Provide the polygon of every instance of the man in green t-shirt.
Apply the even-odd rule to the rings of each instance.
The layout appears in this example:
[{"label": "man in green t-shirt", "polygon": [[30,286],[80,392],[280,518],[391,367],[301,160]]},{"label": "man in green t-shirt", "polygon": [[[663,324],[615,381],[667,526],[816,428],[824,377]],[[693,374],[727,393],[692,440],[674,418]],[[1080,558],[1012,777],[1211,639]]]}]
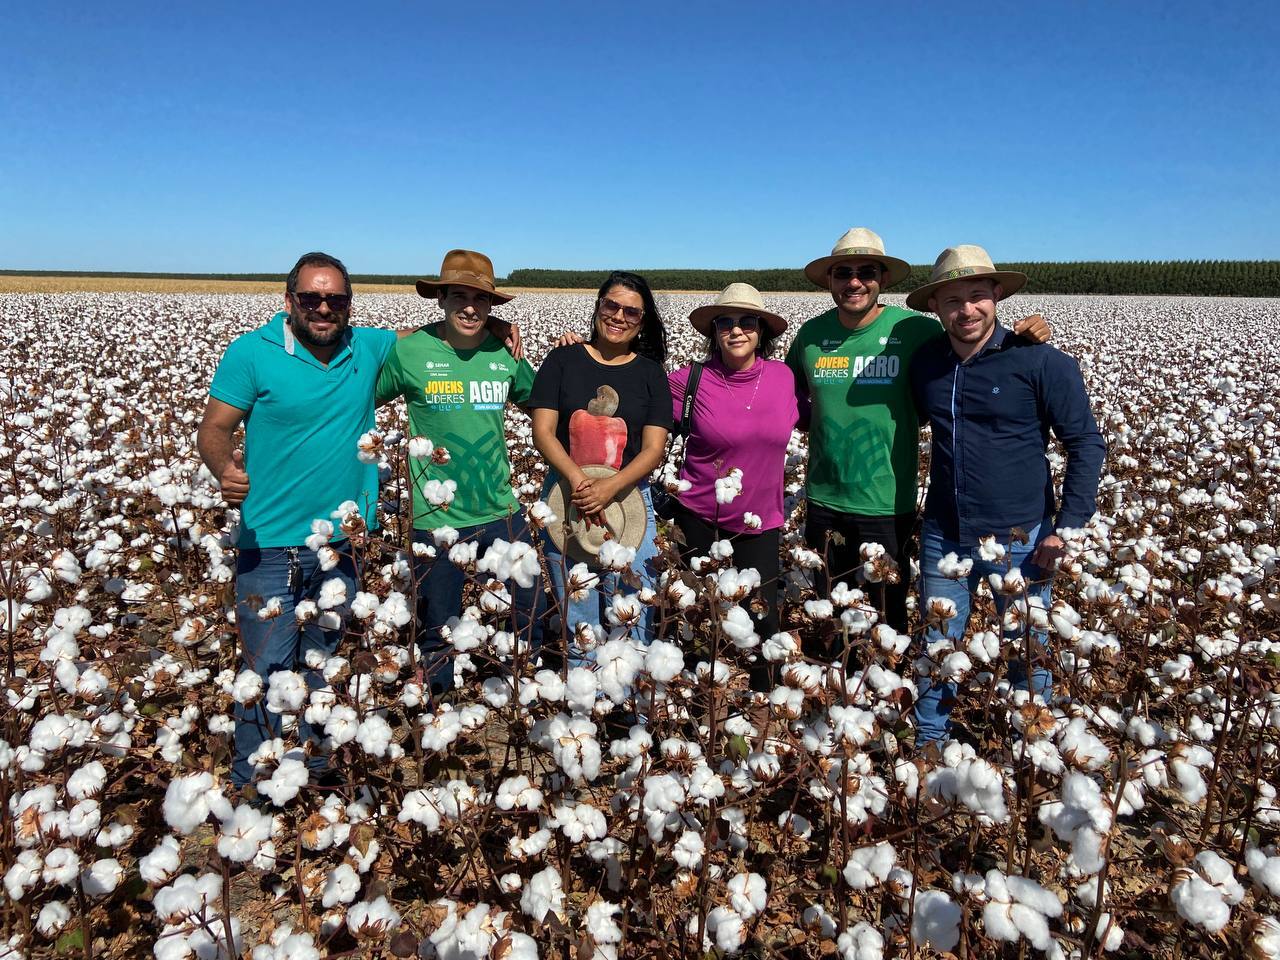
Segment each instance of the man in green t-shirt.
[{"label": "man in green t-shirt", "polygon": [[[917,513],[919,421],[907,371],[918,347],[943,333],[936,319],[878,302],[880,293],[907,278],[912,268],[906,261],[885,255],[882,239],[870,229],[858,227],[845,232],[829,255],[808,263],[804,274],[816,285],[830,291],[835,307],[807,321],[797,333],[786,358],[800,390],[807,393],[812,405],[807,483],[806,544],[827,558],[827,570],[817,584],[824,595],[832,582],[852,579],[852,572],[862,566],[861,544],[879,543],[898,566],[897,572],[882,570],[883,580],[866,584],[871,599],[897,631],[907,630],[906,595],[910,569],[907,551]],[[1047,340],[1044,322],[1037,317],[1021,321],[1014,331]]]},{"label": "man in green t-shirt", "polygon": [[[419,295],[437,299],[446,316],[444,324],[428,326],[399,341],[382,368],[375,391],[378,405],[403,395],[407,403],[411,433],[410,468],[419,611],[419,642],[433,689],[438,691],[452,687],[452,657],[440,630],[460,613],[466,573],[462,567],[484,559],[496,542],[503,541],[481,570],[514,584],[512,603],[516,631],[532,648],[538,645],[539,566],[527,526],[510,484],[511,466],[505,441],[504,418],[507,403],[525,404],[533,383],[534,371],[525,359],[516,360],[487,328],[491,308],[512,298],[495,290],[493,268],[487,255],[456,249],[445,255],[439,281],[418,280]],[[448,450],[448,458],[432,456],[435,446]]]}]

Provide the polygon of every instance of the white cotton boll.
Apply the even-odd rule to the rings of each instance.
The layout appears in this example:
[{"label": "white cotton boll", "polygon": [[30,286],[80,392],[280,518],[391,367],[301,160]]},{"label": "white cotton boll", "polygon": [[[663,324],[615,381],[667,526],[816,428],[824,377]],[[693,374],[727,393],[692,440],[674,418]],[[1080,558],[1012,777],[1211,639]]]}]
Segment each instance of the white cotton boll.
[{"label": "white cotton boll", "polygon": [[918,894],[915,899],[911,931],[912,940],[918,946],[927,946],[941,952],[953,950],[959,941],[959,924],[962,910],[945,892],[938,890],[927,890]]},{"label": "white cotton boll", "polygon": [[322,906],[327,909],[331,908],[340,904],[349,904],[355,899],[359,892],[361,884],[360,876],[350,865],[344,862],[335,867],[326,877],[322,893]]},{"label": "white cotton boll", "polygon": [[972,570],[973,562],[972,558],[966,557],[962,561],[955,552],[949,552],[937,562],[938,572],[944,577],[949,579],[958,580],[966,578]]},{"label": "white cotton boll", "polygon": [[333,577],[326,580],[322,583],[317,602],[321,610],[329,610],[343,606],[347,600],[347,583],[339,577]]},{"label": "white cotton boll", "polygon": [[48,884],[72,885],[78,877],[81,867],[81,862],[77,854],[68,847],[56,847],[45,856],[42,874],[43,881]]},{"label": "white cotton boll", "polygon": [[1225,902],[1229,905],[1237,905],[1243,900],[1245,893],[1243,886],[1236,880],[1233,865],[1213,851],[1203,851],[1195,856],[1195,866],[1204,878],[1219,890]]},{"label": "white cotton boll", "polygon": [[568,706],[576,713],[588,714],[592,712],[598,697],[598,684],[594,671],[585,667],[574,667],[569,670],[563,691],[563,696]]},{"label": "white cotton boll", "polygon": [[737,649],[751,649],[759,643],[759,637],[755,630],[755,625],[747,611],[736,604],[726,610],[721,621],[721,629]]},{"label": "white cotton boll", "polygon": [[728,889],[730,896],[730,907],[741,916],[748,919],[763,911],[767,900],[767,888],[764,878],[759,874],[753,872],[735,875],[728,883]]},{"label": "white cotton boll", "polygon": [[1086,770],[1098,770],[1107,764],[1111,756],[1111,750],[1096,736],[1090,732],[1085,719],[1077,717],[1069,722],[1059,733],[1057,739],[1058,747],[1063,759],[1067,764]]},{"label": "white cotton boll", "polygon": [[715,494],[717,503],[721,505],[728,505],[741,494],[743,487],[743,472],[737,467],[731,469],[727,475],[716,480],[714,486]]},{"label": "white cotton boll", "polygon": [[761,528],[762,524],[762,518],[758,515],[748,511],[743,513],[743,523],[749,530],[757,530]]},{"label": "white cotton boll", "polygon": [[[97,830],[101,822],[101,809],[97,800],[87,799],[76,804],[68,813],[65,824],[72,837],[83,838]],[[42,827],[48,832],[54,832],[52,828],[45,823],[45,818],[42,818]]]},{"label": "white cotton boll", "polygon": [[1006,549],[1004,545],[999,542],[995,536],[987,536],[979,539],[979,546],[978,551],[982,560],[989,562],[994,562],[1003,558],[1006,553]]},{"label": "white cotton boll", "polygon": [[208,906],[216,904],[221,894],[221,879],[217,874],[208,873],[198,876],[187,874],[179,875],[171,884],[156,891],[153,901],[155,911],[160,920],[166,923],[178,922],[200,913]]},{"label": "white cotton boll", "polygon": [[607,641],[598,648],[596,656],[597,680],[603,693],[615,703],[622,703],[629,697],[631,687],[638,672],[643,668],[645,650],[635,639],[628,635]]},{"label": "white cotton boll", "polygon": [[[707,934],[714,938],[716,947],[727,954],[736,954],[746,940],[746,927],[744,918],[730,907],[718,906],[708,913],[705,925]],[[690,917],[691,924],[696,930],[696,917]]]},{"label": "white cotton boll", "polygon": [[901,655],[911,643],[911,634],[900,634],[888,624],[877,624],[872,631],[872,637],[881,649],[894,656]]},{"label": "white cotton boll", "polygon": [[52,901],[42,907],[36,921],[36,930],[47,939],[51,939],[64,928],[71,915],[71,909],[62,901]]},{"label": "white cotton boll", "polygon": [[222,821],[229,818],[232,812],[231,805],[221,791],[221,787],[207,771],[172,780],[169,784],[162,807],[166,822],[180,834],[185,835],[190,834],[212,814]]},{"label": "white cotton boll", "polygon": [[1251,847],[1246,850],[1245,860],[1251,879],[1259,886],[1272,896],[1280,898],[1280,856],[1268,856],[1261,850],[1255,847]]},{"label": "white cotton boll", "polygon": [[271,815],[260,812],[248,804],[242,804],[235,809],[232,817],[223,822],[217,845],[218,854],[234,862],[246,862],[253,859],[270,839],[274,828],[274,821]]},{"label": "white cotton boll", "polygon": [[779,662],[787,660],[791,656],[799,653],[799,646],[794,636],[790,633],[780,632],[774,634],[767,639],[762,646],[761,653],[764,658],[772,662]]},{"label": "white cotton boll", "polygon": [[884,939],[880,932],[863,920],[840,934],[835,945],[843,960],[883,960],[884,952]]},{"label": "white cotton boll", "polygon": [[949,654],[943,659],[939,670],[941,677],[945,680],[959,682],[974,668],[971,659],[965,652],[956,651]]},{"label": "white cotton boll", "polygon": [[896,860],[896,852],[889,842],[882,842],[870,847],[863,847],[853,851],[843,871],[844,878],[851,889],[858,890],[867,889],[886,880]]},{"label": "white cotton boll", "polygon": [[320,611],[318,605],[314,600],[306,599],[297,603],[294,609],[296,621],[301,624],[305,624],[314,621],[319,617]]},{"label": "white cotton boll", "polygon": [[563,915],[564,905],[564,895],[558,871],[550,866],[530,877],[522,891],[520,901],[521,911],[536,921],[543,921],[549,912],[559,917]]},{"label": "white cotton boll", "polygon": [[1039,819],[1053,830],[1058,839],[1072,843],[1071,862],[1084,874],[1094,873],[1102,868],[1101,848],[1102,836],[1111,829],[1113,819],[1110,808],[1096,782],[1083,773],[1073,772],[1064,777],[1060,801],[1046,801],[1039,807]]},{"label": "white cotton boll", "polygon": [[267,709],[274,713],[295,713],[301,709],[306,700],[308,690],[305,681],[301,675],[294,671],[284,670],[273,672],[269,678],[266,702]]},{"label": "white cotton boll", "polygon": [[346,919],[349,932],[358,939],[382,939],[389,931],[398,927],[401,922],[401,916],[389,903],[385,897],[381,896],[372,901],[356,903],[347,910]]},{"label": "white cotton boll", "polygon": [[595,901],[586,909],[585,928],[596,944],[620,943],[622,939],[622,930],[612,918],[623,911],[621,906],[601,899]]},{"label": "white cotton boll", "polygon": [[828,711],[828,717],[831,727],[831,735],[834,740],[860,747],[869,741],[876,734],[876,719],[874,713],[857,707],[849,707],[833,704]]},{"label": "white cotton boll", "polygon": [[38,851],[30,849],[20,851],[14,862],[6,872],[4,878],[5,890],[11,900],[18,901],[22,899],[26,892],[34,888],[42,881],[43,859]]},{"label": "white cotton boll", "polygon": [[355,739],[360,727],[357,711],[353,708],[344,704],[335,704],[329,710],[323,729],[325,736],[329,738],[335,747],[340,746]]},{"label": "white cotton boll", "polygon": [[434,506],[446,507],[453,501],[457,487],[456,481],[449,479],[444,481],[433,479],[425,482],[422,487],[422,494],[427,501]]},{"label": "white cotton boll", "polygon": [[1210,933],[1218,933],[1230,920],[1230,908],[1224,900],[1220,891],[1195,873],[1186,869],[1177,871],[1177,878],[1170,891],[1170,899],[1178,913],[1184,920]]},{"label": "white cotton boll", "polygon": [[96,860],[87,870],[82,871],[80,878],[81,886],[86,894],[95,898],[100,898],[109,894],[114,891],[124,877],[124,869],[117,859],[111,858]]},{"label": "white cotton boll", "polygon": [[436,547],[442,549],[447,549],[453,546],[457,541],[460,533],[455,529],[446,525],[442,525],[431,530],[432,536]]},{"label": "white cotton boll", "polygon": [[598,557],[598,562],[603,569],[621,572],[629,568],[635,559],[635,549],[624,545],[614,540],[606,540],[601,545]]},{"label": "white cotton boll", "polygon": [[263,622],[279,617],[283,611],[283,605],[280,597],[271,597],[259,608],[256,614],[257,618]]},{"label": "white cotton boll", "polygon": [[656,682],[669,683],[681,674],[684,667],[684,655],[682,649],[675,644],[662,640],[654,640],[647,650],[645,657],[645,669]]},{"label": "white cotton boll", "polygon": [[816,599],[814,600],[806,600],[803,604],[804,613],[813,620],[821,620],[830,619],[834,614],[834,605],[829,599]]},{"label": "white cotton boll", "polygon": [[160,840],[156,847],[139,859],[138,864],[141,878],[147,883],[154,886],[166,883],[176,874],[181,864],[180,845],[174,836],[166,836]]},{"label": "white cotton boll", "polygon": [[676,841],[672,848],[672,855],[677,864],[686,869],[695,869],[700,865],[705,851],[705,844],[700,834],[690,830],[685,830]]},{"label": "white cotton boll", "polygon": [[73,772],[68,778],[66,788],[67,795],[74,800],[81,800],[99,795],[105,785],[107,775],[106,770],[102,763],[95,760],[87,763]]},{"label": "white cotton boll", "polygon": [[299,792],[309,782],[309,771],[304,761],[291,757],[285,757],[279,764],[270,779],[257,785],[258,792],[268,797],[275,806],[283,807],[297,796]]},{"label": "white cotton boll", "polygon": [[434,451],[434,445],[429,437],[419,436],[409,437],[407,448],[409,457],[414,460],[419,460],[430,459]]},{"label": "white cotton boll", "polygon": [[999,771],[980,757],[964,757],[955,766],[939,767],[929,773],[925,779],[928,791],[949,800],[956,800],[975,813],[988,818],[995,823],[1005,822],[1009,816],[1003,793],[1004,781]]},{"label": "white cotton boll", "polygon": [[442,635],[453,647],[455,651],[462,653],[479,648],[488,638],[488,632],[484,625],[478,621],[469,616],[461,618],[451,616],[442,630]]},{"label": "white cotton boll", "polygon": [[709,552],[711,559],[718,561],[726,561],[731,560],[734,554],[734,550],[732,542],[728,540],[716,540],[710,545]]},{"label": "white cotton boll", "polygon": [[376,613],[380,601],[376,595],[368,592],[358,591],[351,605],[351,613],[354,618],[361,621],[367,620]]},{"label": "white cotton boll", "polygon": [[544,797],[542,791],[533,786],[526,775],[507,778],[499,786],[495,800],[496,807],[501,810],[523,809],[536,812],[542,805]]},{"label": "white cotton boll", "polygon": [[392,733],[391,727],[385,718],[378,713],[367,714],[357,730],[355,740],[364,752],[372,756],[379,757],[386,756],[391,741]]},{"label": "white cotton boll", "polygon": [[614,594],[611,599],[606,611],[606,620],[612,626],[626,627],[638,623],[643,611],[643,607],[638,597],[633,594]]}]

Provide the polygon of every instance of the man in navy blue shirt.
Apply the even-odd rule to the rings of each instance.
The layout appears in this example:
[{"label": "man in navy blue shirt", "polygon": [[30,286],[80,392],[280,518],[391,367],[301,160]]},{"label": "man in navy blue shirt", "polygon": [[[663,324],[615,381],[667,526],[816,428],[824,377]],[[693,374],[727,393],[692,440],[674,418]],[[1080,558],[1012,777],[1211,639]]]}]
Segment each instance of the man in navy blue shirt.
[{"label": "man in navy blue shirt", "polygon": [[[931,675],[922,679],[915,711],[918,745],[945,740],[958,680],[978,661],[997,660],[998,642],[992,633],[966,634],[971,595],[984,577],[992,588],[1005,641],[1018,640],[1018,650],[1043,660],[1051,579],[1065,547],[1059,530],[1084,526],[1093,515],[1105,446],[1094,418],[1078,364],[1054,347],[1021,339],[996,321],[996,303],[1023,288],[1025,274],[997,270],[982,247],[963,245],[946,249],[936,260],[930,281],[907,297],[908,308],[936,313],[948,335],[919,349],[909,372],[918,411],[932,426],[931,472],[921,539],[921,608]],[[1026,663],[1023,658],[1010,663],[1009,679],[1014,686],[1048,699],[1052,676],[1045,666],[1034,668],[1029,687]],[[1051,431],[1067,454],[1061,504],[1057,503],[1046,451]]]}]

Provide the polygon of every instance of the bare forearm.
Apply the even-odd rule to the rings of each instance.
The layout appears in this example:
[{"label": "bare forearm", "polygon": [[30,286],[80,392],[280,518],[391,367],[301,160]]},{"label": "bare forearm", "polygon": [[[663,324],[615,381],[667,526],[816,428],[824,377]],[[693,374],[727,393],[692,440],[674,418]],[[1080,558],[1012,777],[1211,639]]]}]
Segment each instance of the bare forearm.
[{"label": "bare forearm", "polygon": [[232,453],[234,449],[234,430],[226,430],[216,427],[202,424],[197,435],[197,447],[204,464],[215,477],[221,477],[232,461]]},{"label": "bare forearm", "polygon": [[581,472],[579,467],[572,459],[562,445],[553,431],[549,433],[544,433],[535,429],[533,436],[535,447],[555,472],[562,477],[571,478],[577,473]]}]

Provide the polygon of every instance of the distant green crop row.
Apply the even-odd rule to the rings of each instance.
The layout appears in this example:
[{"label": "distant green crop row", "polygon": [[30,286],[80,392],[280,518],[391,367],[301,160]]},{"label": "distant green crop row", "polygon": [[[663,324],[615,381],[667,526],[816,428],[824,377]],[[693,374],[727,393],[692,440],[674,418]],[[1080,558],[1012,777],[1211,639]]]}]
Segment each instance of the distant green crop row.
[{"label": "distant green crop row", "polygon": [[[1280,297],[1280,261],[1117,261],[1002,263],[1001,268],[1022,271],[1030,277],[1027,292],[1053,294],[1234,296],[1243,297]],[[751,270],[661,269],[641,270],[655,290],[719,290],[734,280],[747,282],[766,292],[814,290],[800,269],[780,268]],[[499,281],[499,286],[532,287],[560,289],[599,287],[609,271],[600,270],[556,270],[520,268]],[[0,275],[113,277],[147,279],[209,280],[236,280],[284,283],[285,274],[184,274],[135,272],[0,270]],[[355,283],[411,285],[418,275],[351,275]],[[930,266],[916,265],[908,279],[894,288],[893,293],[905,293],[928,281]]]}]

